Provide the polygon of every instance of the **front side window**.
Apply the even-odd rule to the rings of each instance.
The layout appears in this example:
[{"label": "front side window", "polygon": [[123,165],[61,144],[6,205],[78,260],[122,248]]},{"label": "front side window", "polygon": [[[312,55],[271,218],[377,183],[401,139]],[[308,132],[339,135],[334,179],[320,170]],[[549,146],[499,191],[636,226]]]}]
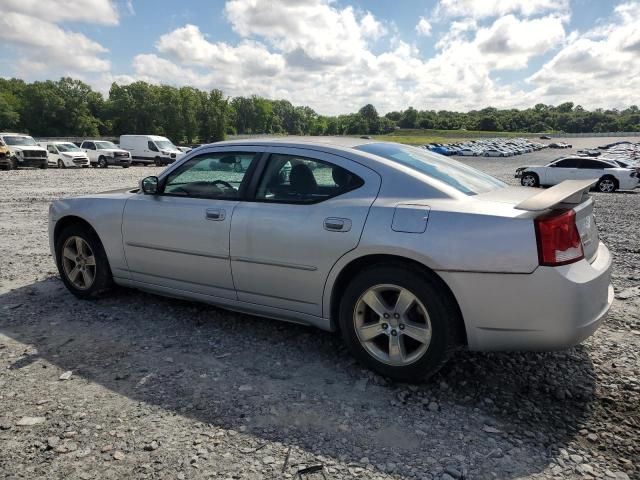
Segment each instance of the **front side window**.
[{"label": "front side window", "polygon": [[48,152],[54,154],[58,153],[57,152],[55,146],[49,145],[47,147]]},{"label": "front side window", "polygon": [[165,195],[215,199],[236,199],[240,197],[239,193],[240,187],[245,178],[246,172],[251,164],[261,154],[253,152],[249,153],[227,152],[225,153],[214,153],[204,154],[190,159],[169,175],[166,180],[163,191]]},{"label": "front side window", "polygon": [[459,191],[468,195],[474,195],[506,187],[505,183],[491,176],[464,164],[444,157],[434,155],[423,149],[395,143],[370,143],[356,147],[356,149],[382,157],[438,180]]},{"label": "front side window", "polygon": [[92,142],[88,142],[84,144],[83,143],[84,148],[91,150],[95,150],[95,146]]},{"label": "front side window", "polygon": [[574,159],[565,159],[563,160],[558,161],[554,164],[556,167],[565,168],[576,168],[578,165],[578,161]]},{"label": "front side window", "polygon": [[321,161],[293,155],[273,154],[270,158],[255,195],[257,200],[287,203],[314,203],[328,199],[355,189],[363,185],[362,179],[342,167]]},{"label": "front side window", "polygon": [[148,141],[148,149],[155,152],[158,152],[158,148],[156,146],[152,141]]}]

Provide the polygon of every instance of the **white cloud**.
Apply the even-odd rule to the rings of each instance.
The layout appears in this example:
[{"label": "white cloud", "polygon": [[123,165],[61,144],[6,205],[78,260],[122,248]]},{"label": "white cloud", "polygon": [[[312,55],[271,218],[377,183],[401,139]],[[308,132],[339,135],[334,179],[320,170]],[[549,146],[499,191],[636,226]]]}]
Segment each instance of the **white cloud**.
[{"label": "white cloud", "polygon": [[479,19],[490,17],[495,17],[513,13],[519,14],[528,17],[538,15],[547,12],[569,12],[569,0],[440,0],[436,7],[436,16],[461,17],[468,17]]},{"label": "white cloud", "polygon": [[114,25],[118,24],[118,13],[116,8],[111,0],[2,0],[2,8],[4,12],[9,11],[20,13],[46,21],[53,23],[57,23],[61,21],[80,21],[95,24]]},{"label": "white cloud", "polygon": [[2,0],[3,11],[0,15],[0,38],[4,43],[13,47],[16,58],[11,64],[17,74],[27,78],[37,74],[81,75],[85,72],[107,72],[110,68],[110,62],[103,57],[108,51],[105,47],[83,34],[61,27],[58,23],[75,21],[103,25],[115,25],[119,22],[117,10],[112,0]]},{"label": "white cloud", "polygon": [[432,28],[431,23],[424,17],[420,17],[419,21],[416,26],[415,29],[418,35],[423,36],[427,36],[425,37],[431,36],[431,32]]},{"label": "white cloud", "polygon": [[260,37],[273,47],[299,61],[301,66],[307,67],[312,64],[331,66],[345,65],[357,59],[366,48],[369,41],[378,39],[387,34],[386,28],[370,12],[357,12],[350,5],[342,9],[335,7],[329,0],[228,0],[225,6],[225,13],[235,32],[245,38]]},{"label": "white cloud", "polygon": [[[0,15],[0,39],[24,49],[29,55],[20,58],[20,70],[24,72],[44,70],[48,65],[54,65],[59,68],[75,71],[107,71],[110,67],[110,63],[99,56],[108,50],[82,34],[67,31],[54,24],[23,14],[10,12]],[[39,32],[36,36],[25,32]]]},{"label": "white cloud", "polygon": [[573,101],[589,107],[621,107],[640,103],[640,3],[628,2],[617,6],[611,19],[597,27],[582,34],[572,35],[566,45],[548,62],[538,71],[529,77],[527,81],[536,88],[529,95],[530,99],[535,97],[546,103],[557,103],[565,101]]}]

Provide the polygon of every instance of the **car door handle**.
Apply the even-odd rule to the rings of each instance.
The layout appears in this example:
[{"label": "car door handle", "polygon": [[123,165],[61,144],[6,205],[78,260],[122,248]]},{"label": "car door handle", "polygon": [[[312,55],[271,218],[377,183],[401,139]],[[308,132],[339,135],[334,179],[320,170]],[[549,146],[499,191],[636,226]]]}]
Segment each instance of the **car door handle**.
[{"label": "car door handle", "polygon": [[333,217],[329,217],[324,220],[324,229],[328,231],[339,232],[348,232],[351,228],[352,223],[350,219]]},{"label": "car door handle", "polygon": [[209,209],[206,209],[206,211],[205,216],[207,220],[217,221],[221,221],[225,219],[225,211],[222,209],[213,208]]}]

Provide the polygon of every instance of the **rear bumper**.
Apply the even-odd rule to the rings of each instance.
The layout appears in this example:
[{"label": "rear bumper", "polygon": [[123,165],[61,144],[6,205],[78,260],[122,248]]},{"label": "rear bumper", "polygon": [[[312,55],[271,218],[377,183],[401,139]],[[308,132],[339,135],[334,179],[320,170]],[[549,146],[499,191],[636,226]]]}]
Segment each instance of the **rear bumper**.
[{"label": "rear bumper", "polygon": [[611,270],[611,255],[606,246],[600,242],[595,260],[591,263],[585,260],[559,267],[538,267],[532,274],[500,274],[453,272],[439,272],[443,279],[450,287],[459,303],[465,323],[469,349],[479,351],[506,350],[522,350],[545,351],[564,349],[578,344],[594,333],[604,319],[613,301],[613,289],[610,282]]}]

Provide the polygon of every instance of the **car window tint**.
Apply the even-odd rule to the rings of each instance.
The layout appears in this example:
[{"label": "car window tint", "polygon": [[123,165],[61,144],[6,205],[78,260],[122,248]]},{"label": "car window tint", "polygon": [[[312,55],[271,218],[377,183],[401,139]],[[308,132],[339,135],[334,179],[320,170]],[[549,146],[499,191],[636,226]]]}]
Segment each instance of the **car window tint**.
[{"label": "car window tint", "polygon": [[158,148],[156,146],[152,141],[148,141],[148,149],[155,152],[158,152]]},{"label": "car window tint", "polygon": [[285,203],[316,203],[342,194],[360,187],[364,183],[362,179],[342,167],[326,162],[299,156],[280,154],[272,154],[270,158],[255,195],[257,200],[269,201]]},{"label": "car window tint", "polygon": [[497,189],[506,187],[505,183],[491,176],[464,164],[432,153],[424,149],[393,143],[370,143],[356,147],[356,149],[382,157],[438,180],[459,191],[468,195],[473,195]]},{"label": "car window tint", "polygon": [[580,162],[579,168],[586,169],[598,169],[611,168],[611,165],[608,165],[603,162],[592,160],[585,159]]},{"label": "car window tint", "polygon": [[201,198],[222,199],[232,199],[239,198],[239,188],[245,177],[246,172],[254,159],[260,155],[254,152],[250,153],[228,152],[224,153],[214,153],[204,154],[190,159],[169,175],[166,180],[163,193],[167,195]]},{"label": "car window tint", "polygon": [[556,167],[567,168],[576,168],[579,162],[575,159],[565,159],[557,162],[555,164]]}]

